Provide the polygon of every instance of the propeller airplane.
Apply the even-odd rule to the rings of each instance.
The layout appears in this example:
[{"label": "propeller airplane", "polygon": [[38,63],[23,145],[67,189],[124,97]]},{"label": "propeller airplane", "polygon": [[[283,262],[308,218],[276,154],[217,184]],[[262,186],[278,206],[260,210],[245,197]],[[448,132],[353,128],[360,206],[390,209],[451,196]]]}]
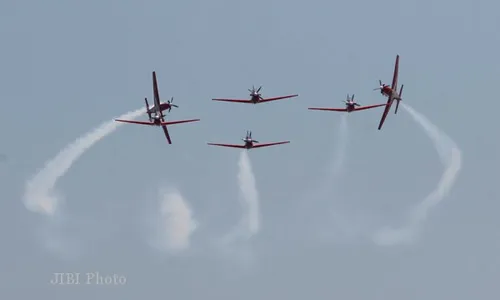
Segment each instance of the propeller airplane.
[{"label": "propeller airplane", "polygon": [[397,55],[395,63],[394,73],[393,74],[393,78],[391,86],[382,83],[381,79],[379,82],[380,86],[373,90],[380,90],[381,94],[388,97],[387,103],[379,124],[378,129],[379,130],[381,129],[393,103],[395,99],[397,101],[396,105],[395,114],[397,114],[399,104],[402,99],[401,97],[404,85],[401,86],[399,93],[397,91],[398,80],[399,64],[399,55]]},{"label": "propeller airplane", "polygon": [[[168,131],[167,126],[170,125],[200,121],[200,119],[192,119],[188,120],[174,121],[166,122],[162,107],[160,101],[158,87],[156,78],[156,74],[153,70],[153,83],[154,101],[154,105],[150,108],[147,101],[147,98],[145,98],[146,106],[146,111],[149,118],[149,122],[129,120],[115,119],[115,121],[120,122],[142,125],[155,126],[161,126],[164,132],[166,138],[169,144],[172,144],[170,136]],[[168,102],[170,106],[168,109],[170,110],[172,106],[172,99]]]},{"label": "propeller airplane", "polygon": [[[251,131],[247,131],[246,137],[242,139],[244,143],[244,145],[227,144],[213,143],[206,143],[209,145],[224,147],[238,148],[242,149],[246,149],[248,150],[254,148],[259,148],[290,143],[290,141],[275,142],[269,143],[261,143],[258,141],[253,139],[252,137],[252,133]],[[259,145],[254,145],[257,144]]]},{"label": "propeller airplane", "polygon": [[298,95],[298,94],[268,98],[263,98],[260,92],[262,88],[262,86],[260,86],[257,90],[253,85],[252,89],[249,89],[250,94],[249,94],[251,98],[249,100],[247,99],[235,99],[217,98],[211,99],[214,101],[218,101],[231,102],[240,103],[255,104],[273,101],[278,100],[291,98],[299,96]]},{"label": "propeller airplane", "polygon": [[342,103],[345,103],[346,107],[344,108],[334,108],[312,107],[307,109],[311,110],[332,111],[342,112],[346,112],[351,113],[349,112],[364,110],[378,107],[383,106],[387,105],[385,104],[379,104],[366,106],[362,106],[358,103],[354,101],[354,93],[350,99],[348,93],[345,101],[342,101]]}]

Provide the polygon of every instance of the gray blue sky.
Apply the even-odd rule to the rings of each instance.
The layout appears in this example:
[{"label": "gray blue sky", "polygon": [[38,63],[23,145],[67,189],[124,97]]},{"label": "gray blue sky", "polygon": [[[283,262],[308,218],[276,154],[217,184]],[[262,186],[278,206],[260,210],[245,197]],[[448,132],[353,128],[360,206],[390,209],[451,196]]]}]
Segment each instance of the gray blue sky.
[{"label": "gray blue sky", "polygon": [[[7,159],[0,162],[0,229],[3,239],[1,250],[0,293],[6,297],[73,299],[133,299],[146,296],[153,299],[302,299],[306,297],[316,299],[497,299],[500,294],[500,242],[496,185],[499,147],[496,137],[498,102],[495,98],[500,72],[499,4],[494,1],[262,1],[52,1],[5,1],[0,1],[0,33],[2,48],[0,59],[0,131],[3,141],[0,151]],[[347,153],[338,177],[329,177],[339,143],[340,113],[307,111],[309,106],[340,106],[347,93],[354,93],[361,104],[383,103],[385,99],[375,91],[379,79],[390,83],[396,53],[401,56],[399,83],[405,84],[403,100],[455,140],[462,153],[462,169],[449,195],[430,212],[419,237],[410,245],[379,246],[364,236],[382,225],[398,227],[407,222],[407,213],[435,188],[444,170],[431,140],[405,110],[389,115],[382,131],[376,129],[382,110],[376,109],[347,115],[348,134]],[[171,119],[200,118],[202,122],[171,127],[172,145],[167,145],[159,129],[125,124],[86,152],[57,183],[57,190],[65,199],[63,226],[48,225],[45,217],[27,210],[22,200],[26,182],[65,146],[112,117],[143,107],[143,97],[152,98],[151,73],[156,70],[162,99],[173,97],[180,108],[172,111]],[[207,147],[206,142],[238,142],[248,128],[259,141],[292,140],[289,145],[249,152],[260,198],[261,230],[244,245],[229,254],[213,248],[213,241],[228,233],[241,216],[237,179],[239,151]],[[158,209],[158,190],[168,186],[177,188],[191,208],[198,225],[185,252],[175,255],[150,248],[147,239],[152,230],[144,224]],[[127,279],[126,286],[50,286],[52,272],[94,272],[123,274]],[[299,93],[298,98],[253,106],[213,102],[212,97],[246,97],[252,85],[263,85],[263,96]],[[44,248],[41,241],[52,226],[56,227],[78,256],[67,259]],[[253,260],[244,260],[249,252]]]}]

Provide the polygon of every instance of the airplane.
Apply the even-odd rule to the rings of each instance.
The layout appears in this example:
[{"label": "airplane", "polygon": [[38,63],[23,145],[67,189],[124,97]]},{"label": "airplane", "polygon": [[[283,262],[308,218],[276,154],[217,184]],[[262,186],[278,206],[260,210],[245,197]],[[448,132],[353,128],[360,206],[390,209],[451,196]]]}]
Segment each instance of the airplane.
[{"label": "airplane", "polygon": [[[174,107],[178,108],[180,106],[173,104],[173,97],[171,97],[171,99],[166,102],[162,102],[158,105],[156,105],[156,100],[155,103],[151,106],[149,106],[147,99],[148,98],[145,98],[146,106],[146,111],[150,119],[151,119],[151,114],[155,113],[159,109],[156,107],[159,107],[161,111],[169,110],[167,111],[170,112],[173,106]],[[158,88],[156,74],[154,70],[153,73],[153,87],[154,91],[158,91]]]},{"label": "airplane", "polygon": [[334,111],[343,112],[347,112],[349,113],[353,111],[365,110],[382,106],[384,106],[387,104],[379,104],[366,106],[362,106],[354,101],[354,93],[350,99],[348,93],[345,101],[341,101],[346,104],[346,108],[320,108],[316,107],[308,108],[310,110]]},{"label": "airplane", "polygon": [[[290,143],[290,141],[275,142],[269,143],[264,143],[260,144],[259,141],[253,139],[252,137],[252,133],[251,131],[247,131],[246,137],[242,139],[244,141],[244,145],[227,144],[211,143],[206,143],[209,145],[235,148],[246,149],[248,150],[254,148],[258,148],[271,146]],[[259,143],[258,145],[253,145],[256,144]]]},{"label": "airplane", "polygon": [[155,110],[153,115],[148,111],[149,107],[146,99],[145,98],[146,104],[146,111],[149,117],[149,122],[141,121],[129,120],[115,119],[115,121],[120,122],[135,124],[153,126],[161,126],[164,132],[166,138],[169,144],[172,144],[170,136],[168,130],[166,126],[170,125],[200,121],[200,119],[194,119],[175,121],[166,122],[165,117],[162,110],[156,108],[160,107],[160,99],[157,85],[156,80],[156,75],[153,71],[153,82],[154,100],[154,104]]},{"label": "airplane", "polygon": [[257,90],[256,90],[254,86],[253,85],[252,89],[247,89],[249,90],[251,99],[250,100],[236,99],[215,98],[211,100],[215,101],[234,102],[239,103],[256,104],[260,103],[267,102],[284,99],[296,97],[299,95],[297,94],[284,96],[269,98],[263,98],[261,95],[260,91],[262,87],[261,85]]},{"label": "airplane", "polygon": [[398,78],[399,64],[399,55],[396,56],[395,66],[393,76],[392,84],[391,86],[384,84],[379,80],[380,87],[373,90],[380,90],[382,95],[387,96],[388,98],[385,109],[379,124],[378,129],[379,131],[383,125],[394,100],[398,101],[396,105],[395,114],[396,114],[398,110],[399,104],[402,99],[401,97],[404,85],[401,86],[399,93],[397,91]]}]

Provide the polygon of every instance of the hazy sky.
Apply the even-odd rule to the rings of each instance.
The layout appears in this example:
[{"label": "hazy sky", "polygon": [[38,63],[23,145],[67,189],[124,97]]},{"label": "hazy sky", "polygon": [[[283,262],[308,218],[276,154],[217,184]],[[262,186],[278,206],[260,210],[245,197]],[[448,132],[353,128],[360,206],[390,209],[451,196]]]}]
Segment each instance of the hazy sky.
[{"label": "hazy sky", "polygon": [[[97,299],[306,299],[497,299],[500,295],[500,228],[496,170],[499,165],[497,86],[500,73],[500,4],[495,1],[299,1],[293,0],[215,1],[18,1],[0,0],[0,95],[3,103],[0,112],[1,153],[6,157],[0,161],[0,231],[3,238],[0,261],[0,294],[6,298]],[[160,129],[124,124],[90,148],[54,183],[45,175],[62,166],[56,163],[38,177],[40,190],[55,184],[56,199],[65,199],[55,216],[30,211],[23,201],[28,181],[66,146],[112,118],[143,107],[143,97],[152,98],[151,71],[157,71],[161,99],[173,97],[180,108],[173,109],[168,119],[201,118],[200,122],[169,127],[173,144],[168,146]],[[386,99],[373,90],[380,79],[390,84],[396,54],[400,54],[400,84],[404,84],[403,101],[439,128],[433,141],[405,109],[389,115],[382,131],[376,130],[383,108],[349,114],[308,111],[311,106],[340,106],[349,92],[362,104],[383,103]],[[127,282],[122,286],[75,285],[63,286],[49,284],[54,272],[96,272],[126,276]],[[210,147],[207,142],[239,143],[248,128],[259,142],[290,140],[289,145],[249,151],[251,171],[238,150]],[[215,97],[247,97],[251,85],[263,85],[263,97],[299,93],[297,98],[254,106],[210,101]],[[378,244],[374,234],[385,227],[413,229],[411,244],[393,237],[390,244]],[[249,211],[253,236],[226,243],[220,242]],[[165,238],[177,242],[177,251],[156,247],[168,231],[176,234]],[[428,203],[434,204],[424,221],[411,223]],[[444,197],[424,198],[435,189],[453,187]],[[239,189],[245,185],[253,203],[241,201]],[[258,195],[250,196],[253,191],[250,175],[254,175]]]}]

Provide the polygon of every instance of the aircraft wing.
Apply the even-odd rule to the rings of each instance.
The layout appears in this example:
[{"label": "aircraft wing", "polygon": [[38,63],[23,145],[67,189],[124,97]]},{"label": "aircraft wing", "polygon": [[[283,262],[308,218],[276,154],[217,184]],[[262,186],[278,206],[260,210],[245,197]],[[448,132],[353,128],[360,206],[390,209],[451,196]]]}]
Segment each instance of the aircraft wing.
[{"label": "aircraft wing", "polygon": [[389,96],[386,106],[379,124],[378,129],[379,130],[381,129],[384,123],[388,113],[389,112],[394,99],[392,96]]},{"label": "aircraft wing", "polygon": [[161,112],[160,103],[160,99],[157,81],[156,74],[154,70],[152,73],[153,81],[153,85],[154,101],[154,105],[156,109],[159,113],[162,118],[164,117],[162,110]]},{"label": "aircraft wing", "polygon": [[399,55],[397,55],[395,63],[395,65],[393,77],[391,88],[395,91],[397,90],[398,77],[399,61]]},{"label": "aircraft wing", "polygon": [[152,126],[155,124],[151,122],[140,121],[128,120],[116,119],[114,120],[118,122],[129,123],[133,124],[146,125]]},{"label": "aircraft wing", "polygon": [[233,102],[240,103],[246,103],[250,104],[254,103],[250,100],[236,99],[228,99],[220,98],[211,99],[214,101]]},{"label": "aircraft wing", "polygon": [[387,105],[388,104],[375,104],[377,105],[364,106],[358,107],[354,109],[354,111],[363,110],[379,107]]},{"label": "aircraft wing", "polygon": [[259,100],[258,102],[268,102],[278,100],[291,98],[296,97],[299,95],[297,94],[293,95],[281,96],[279,97],[267,98]]},{"label": "aircraft wing", "polygon": [[280,142],[266,143],[258,144],[254,144],[252,148],[256,148],[267,147],[277,145],[290,143],[290,141],[284,141]]},{"label": "aircraft wing", "polygon": [[167,122],[161,122],[162,127],[163,126],[179,124],[183,123],[196,122],[201,120],[199,119],[190,119],[188,120],[173,121]]},{"label": "aircraft wing", "polygon": [[164,132],[166,138],[169,144],[172,144],[171,139],[167,128],[164,124],[162,127],[162,128]]},{"label": "aircraft wing", "polygon": [[225,147],[238,148],[242,149],[247,148],[243,145],[228,144],[212,143],[206,143],[209,145]]},{"label": "aircraft wing", "polygon": [[311,110],[315,110],[326,111],[332,111],[345,112],[348,110],[345,108],[319,108],[314,107],[310,108],[307,109]]}]

